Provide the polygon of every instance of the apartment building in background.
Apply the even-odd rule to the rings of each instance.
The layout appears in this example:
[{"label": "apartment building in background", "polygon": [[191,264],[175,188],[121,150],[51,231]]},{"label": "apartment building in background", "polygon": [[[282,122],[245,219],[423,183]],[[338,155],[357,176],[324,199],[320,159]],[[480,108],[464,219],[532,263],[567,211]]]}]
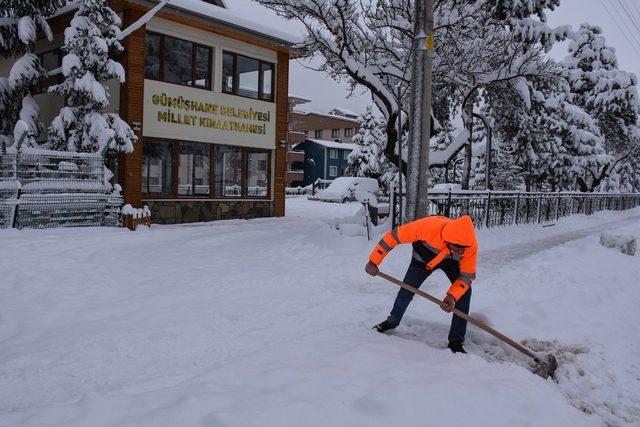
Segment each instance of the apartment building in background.
[{"label": "apartment building in background", "polygon": [[[312,111],[307,112],[295,110],[295,107],[309,101],[302,97],[290,96],[289,100],[292,110],[289,117],[289,145],[287,163],[287,186],[291,187],[309,183],[310,176],[305,176],[304,170],[309,175],[309,169],[316,169],[304,163],[310,161],[308,149],[302,149],[303,142],[309,140],[316,142],[304,146],[331,146],[344,158],[342,147],[338,144],[349,144],[344,146],[344,150],[352,151],[351,144],[354,136],[359,130],[361,124],[356,113],[340,108],[334,108],[327,113]],[[340,165],[333,165],[338,172],[331,177],[342,176],[344,165]],[[329,178],[328,166],[323,168],[322,178]],[[306,150],[307,157],[302,156]]]}]

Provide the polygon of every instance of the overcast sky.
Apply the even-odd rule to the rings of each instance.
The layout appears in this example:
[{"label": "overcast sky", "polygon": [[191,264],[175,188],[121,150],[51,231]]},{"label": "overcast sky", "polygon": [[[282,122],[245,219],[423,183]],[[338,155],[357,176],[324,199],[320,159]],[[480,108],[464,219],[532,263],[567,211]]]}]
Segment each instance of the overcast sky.
[{"label": "overcast sky", "polygon": [[[550,25],[555,26],[568,24],[577,29],[581,23],[586,22],[600,26],[603,30],[608,44],[616,48],[620,68],[640,75],[640,0],[561,0],[561,6],[548,15]],[[298,61],[291,61],[289,92],[293,94],[314,100],[302,108],[327,112],[334,107],[346,108],[361,113],[371,102],[370,97],[363,92],[347,99],[347,85],[337,83],[322,73],[307,69]],[[303,30],[301,24],[284,21],[252,0],[227,0],[228,6],[233,10],[239,11],[254,20],[272,24],[291,33],[301,33]],[[566,42],[553,48],[552,55],[560,59],[566,56]]]}]

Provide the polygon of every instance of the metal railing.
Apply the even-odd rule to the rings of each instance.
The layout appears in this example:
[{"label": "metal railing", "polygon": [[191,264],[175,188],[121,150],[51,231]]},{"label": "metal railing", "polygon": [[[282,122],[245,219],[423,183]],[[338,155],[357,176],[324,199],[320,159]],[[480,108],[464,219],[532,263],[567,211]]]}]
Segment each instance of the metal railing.
[{"label": "metal railing", "polygon": [[[586,193],[566,192],[550,193],[528,192],[490,191],[452,191],[448,192],[429,192],[429,215],[442,215],[455,218],[465,215],[470,215],[477,227],[491,227],[512,225],[524,223],[550,223],[555,221],[559,218],[577,214],[590,214],[604,210],[625,210],[640,206],[640,193]],[[396,227],[398,223],[398,193],[394,193],[391,199],[391,206],[392,226]]]},{"label": "metal railing", "polygon": [[119,226],[122,197],[117,193],[108,194],[105,188],[105,176],[104,159],[100,154],[59,152],[39,149],[24,149],[19,151],[15,150],[0,153],[0,228],[43,228],[85,226]]}]

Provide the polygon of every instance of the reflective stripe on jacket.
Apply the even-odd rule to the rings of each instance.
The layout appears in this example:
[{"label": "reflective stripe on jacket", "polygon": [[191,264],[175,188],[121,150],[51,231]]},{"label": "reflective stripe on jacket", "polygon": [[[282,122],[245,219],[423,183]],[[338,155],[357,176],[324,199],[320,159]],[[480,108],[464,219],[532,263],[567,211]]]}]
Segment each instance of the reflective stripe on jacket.
[{"label": "reflective stripe on jacket", "polygon": [[[473,223],[470,217],[466,215],[455,220],[440,216],[432,216],[423,218],[404,225],[386,233],[370,254],[370,259],[374,264],[379,265],[390,251],[399,244],[419,242],[436,255],[425,267],[431,270],[435,269],[441,261],[448,257],[458,261],[460,268],[460,275],[453,282],[447,293],[457,300],[465,293],[475,279],[476,275],[476,262],[478,246]],[[450,253],[446,243],[450,243],[466,247],[462,256]]]}]

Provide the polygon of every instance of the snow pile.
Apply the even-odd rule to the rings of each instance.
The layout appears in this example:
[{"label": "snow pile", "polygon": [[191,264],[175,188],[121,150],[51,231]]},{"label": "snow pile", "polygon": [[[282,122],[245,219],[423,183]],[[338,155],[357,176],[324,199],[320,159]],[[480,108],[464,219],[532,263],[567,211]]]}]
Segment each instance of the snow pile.
[{"label": "snow pile", "polygon": [[634,256],[636,251],[637,246],[637,242],[635,237],[629,235],[625,235],[619,234],[612,232],[603,232],[600,236],[600,244],[605,247],[608,248],[616,249],[622,253],[627,255]]},{"label": "snow pile", "polygon": [[123,206],[121,211],[122,215],[129,215],[136,219],[145,218],[151,216],[151,211],[146,204],[142,209],[138,208],[133,208],[131,204],[127,204]]}]

